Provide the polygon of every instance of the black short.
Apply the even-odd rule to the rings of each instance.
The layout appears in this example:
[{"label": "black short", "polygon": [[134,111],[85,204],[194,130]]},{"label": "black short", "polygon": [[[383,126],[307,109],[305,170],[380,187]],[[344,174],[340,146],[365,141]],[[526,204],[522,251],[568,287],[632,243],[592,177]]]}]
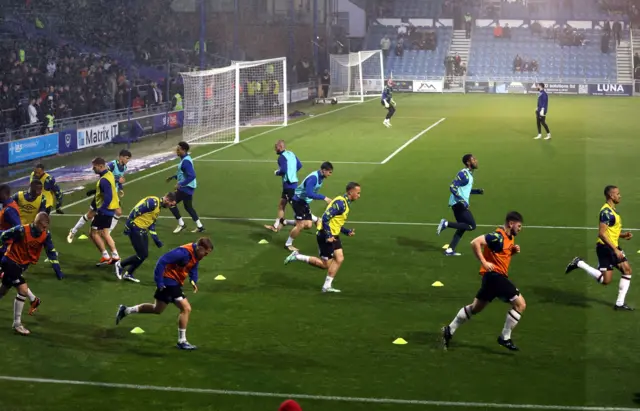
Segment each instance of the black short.
[{"label": "black short", "polygon": [[452,210],[457,223],[461,223],[468,224],[473,231],[476,227],[475,220],[470,210],[462,203],[458,202],[452,206]]},{"label": "black short", "polygon": [[291,203],[295,216],[295,220],[302,221],[312,220],[311,211],[309,205],[306,201],[299,201],[293,200]]},{"label": "black short", "polygon": [[176,194],[176,203],[179,203],[186,200],[191,200],[193,199],[193,195],[188,194],[183,191],[179,190],[177,190],[175,194]]},{"label": "black short", "polygon": [[7,288],[17,287],[21,285],[27,283],[23,276],[24,269],[12,261],[7,259],[3,259],[2,264],[0,264],[1,270],[4,274],[1,281],[2,285]]},{"label": "black short", "polygon": [[133,248],[137,256],[142,260],[146,259],[149,253],[148,250],[148,233],[146,230],[142,230],[134,228],[130,231],[128,235],[130,239]]},{"label": "black short", "polygon": [[323,96],[324,98],[328,98],[329,89],[329,85],[322,85]]},{"label": "black short", "polygon": [[287,201],[289,203],[291,203],[292,200],[294,195],[295,195],[295,189],[293,188],[283,188],[281,195],[281,199],[283,199]]},{"label": "black short", "polygon": [[106,215],[98,213],[94,216],[94,217],[91,224],[91,228],[95,230],[111,229],[111,223],[112,225],[113,216]]},{"label": "black short", "polygon": [[319,255],[322,259],[328,260],[333,258],[335,250],[342,249],[341,239],[336,235],[333,242],[327,242],[326,239],[327,238],[324,232],[317,232],[317,241],[318,245]]},{"label": "black short", "polygon": [[167,286],[162,289],[156,289],[154,296],[155,300],[161,301],[167,304],[173,303],[181,300],[186,298],[182,290],[182,287],[178,286]]},{"label": "black short", "polygon": [[519,291],[511,281],[504,275],[494,272],[488,272],[483,275],[481,287],[476,295],[476,299],[487,302],[492,302],[496,297],[505,302],[510,302],[520,295]]},{"label": "black short", "polygon": [[[622,260],[619,260],[615,253],[613,249],[606,245],[597,243],[596,247],[596,251],[598,259],[598,269],[601,271],[610,271],[616,268],[622,272],[618,266],[622,263],[628,261],[625,255]],[[623,250],[619,247],[617,248],[621,251]]]}]

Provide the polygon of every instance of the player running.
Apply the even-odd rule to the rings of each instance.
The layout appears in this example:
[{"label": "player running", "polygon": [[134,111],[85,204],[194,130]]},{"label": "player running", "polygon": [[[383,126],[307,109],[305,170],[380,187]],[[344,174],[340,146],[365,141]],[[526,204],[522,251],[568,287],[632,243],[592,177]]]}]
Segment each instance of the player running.
[{"label": "player running", "polygon": [[332,200],[318,192],[322,186],[325,179],[331,176],[333,171],[333,165],[329,162],[324,162],[319,170],[310,173],[296,189],[293,197],[291,203],[295,216],[295,227],[293,227],[284,247],[290,251],[298,251],[293,245],[294,240],[299,234],[303,230],[312,228],[312,223],[318,222],[318,218],[311,213],[310,204],[313,200],[323,200],[329,205]]},{"label": "player running", "polygon": [[145,261],[148,256],[148,234],[150,234],[157,247],[160,248],[164,245],[160,240],[155,230],[155,225],[162,208],[168,208],[176,206],[176,197],[175,193],[171,192],[161,198],[153,196],[146,197],[139,201],[130,213],[126,222],[124,234],[129,237],[134,250],[136,254],[123,260],[115,263],[115,272],[118,279],[123,279],[138,283],[141,282],[134,275],[135,270]]},{"label": "player running", "polygon": [[392,97],[393,90],[392,88],[394,84],[392,79],[389,79],[382,93],[381,98],[381,103],[387,110],[387,114],[383,123],[387,128],[391,127],[390,118],[395,114],[396,110],[396,103]]},{"label": "player running", "polygon": [[29,191],[20,191],[14,194],[12,198],[18,204],[21,225],[25,225],[33,223],[37,214],[40,212],[46,212],[46,199],[43,193],[43,183],[39,180],[34,180],[30,182]]},{"label": "player running", "polygon": [[442,328],[442,337],[444,348],[448,348],[451,340],[458,327],[470,320],[472,316],[478,314],[491,302],[496,298],[510,304],[512,308],[508,311],[502,332],[496,341],[501,345],[512,351],[520,350],[511,339],[511,333],[518,323],[526,307],[525,299],[508,277],[508,272],[512,256],[520,252],[520,247],[515,244],[515,237],[521,232],[523,219],[520,213],[514,211],[507,214],[504,226],[497,228],[495,232],[475,238],[471,244],[474,253],[481,263],[480,274],[482,278],[482,284],[472,304],[462,307],[449,325]]},{"label": "player running", "polygon": [[201,260],[214,250],[210,238],[202,237],[197,242],[184,245],[165,254],[158,260],[154,273],[154,277],[157,287],[154,297],[156,302],[127,307],[123,305],[119,306],[116,317],[116,326],[125,317],[131,314],[161,314],[170,303],[174,303],[180,311],[178,322],[179,326],[179,334],[177,348],[185,350],[195,350],[197,347],[187,342],[186,333],[191,307],[182,290],[185,279],[189,277],[195,294],[198,290],[197,284],[198,278],[198,267]]},{"label": "player running", "polygon": [[[107,164],[107,168],[113,173],[116,183],[117,190],[120,197],[124,197],[124,192],[123,185],[125,181],[124,175],[127,170],[127,165],[132,156],[131,152],[127,150],[121,150],[117,159],[111,161]],[[87,213],[80,217],[77,223],[70,231],[67,237],[68,243],[72,243],[75,235],[84,225],[87,221],[92,221],[96,214],[96,209],[95,201],[92,201],[90,205]],[[114,229],[122,213],[121,208],[117,208],[114,214],[110,228],[111,232]]]},{"label": "player running", "polygon": [[[0,234],[0,243],[8,246],[7,251],[0,263],[3,273],[0,289],[0,299],[14,286],[18,291],[14,302],[14,313],[13,328],[18,334],[29,335],[30,331],[24,327],[21,320],[22,312],[28,294],[32,294],[23,275],[30,265],[37,264],[43,247],[46,252],[58,279],[63,279],[64,277],[57,259],[58,257],[48,230],[50,218],[47,213],[42,212],[37,215],[33,224],[17,226]],[[41,303],[40,299],[34,296],[29,313],[32,316]]]},{"label": "player running", "polygon": [[437,228],[437,236],[446,228],[454,228],[456,231],[451,242],[445,252],[445,256],[461,256],[455,250],[459,242],[466,231],[471,231],[475,230],[476,226],[475,220],[469,208],[470,194],[484,194],[484,189],[473,189],[474,177],[472,172],[478,168],[478,160],[471,154],[467,154],[463,156],[462,161],[465,166],[456,176],[449,188],[450,192],[449,205],[452,209],[456,222],[451,222],[445,219],[441,220]]},{"label": "player running", "polygon": [[60,187],[54,178],[46,172],[43,164],[39,163],[35,167],[30,177],[30,181],[38,180],[43,184],[43,188],[46,201],[47,213],[50,214],[53,210],[55,208],[57,214],[65,214],[62,210],[63,200],[64,196]]},{"label": "player running", "polygon": [[294,153],[286,149],[284,140],[278,140],[275,145],[275,151],[278,156],[278,163],[279,169],[275,171],[275,175],[281,177],[283,187],[281,197],[278,206],[277,217],[273,225],[265,225],[266,228],[274,232],[278,232],[280,228],[280,224],[284,222],[285,209],[287,204],[291,202],[295,194],[295,190],[298,184],[298,179],[297,172],[302,168],[302,164]]},{"label": "player running", "polygon": [[565,272],[568,273],[578,268],[582,269],[599,283],[606,286],[612,281],[613,269],[618,269],[621,273],[617,300],[614,306],[614,310],[634,311],[635,310],[624,302],[630,285],[632,270],[623,250],[619,247],[619,238],[630,240],[633,236],[631,232],[622,232],[622,220],[616,209],[621,200],[621,195],[618,187],[610,185],[605,187],[604,192],[606,203],[601,207],[599,218],[599,230],[596,248],[596,252],[598,259],[598,269],[591,267],[579,257],[575,257],[567,267]]},{"label": "player running", "polygon": [[301,261],[319,268],[328,270],[327,276],[324,284],[322,288],[322,292],[329,292],[338,293],[341,291],[332,287],[332,283],[344,260],[344,255],[340,235],[355,236],[355,229],[346,229],[344,226],[347,220],[350,210],[350,204],[360,198],[361,192],[361,188],[359,184],[351,181],[346,187],[346,193],[333,199],[326,209],[322,217],[322,226],[317,233],[317,240],[320,258],[307,256],[294,251],[285,259],[284,263],[288,264],[295,261]]},{"label": "player running", "polygon": [[546,123],[546,117],[548,113],[548,96],[546,92],[544,83],[538,83],[537,86],[538,92],[539,90],[538,101],[536,111],[536,118],[538,134],[534,139],[542,139],[541,128],[542,125],[547,133],[547,135],[543,140],[547,140],[551,139],[551,134],[548,126]]},{"label": "player running", "polygon": [[[174,179],[178,180],[175,188],[176,190],[176,203],[184,202],[184,207],[196,224],[196,228],[191,232],[204,232],[205,228],[201,222],[196,211],[193,207],[193,195],[197,186],[196,175],[192,159],[188,152],[190,148],[188,143],[183,141],[178,143],[176,150],[176,154],[181,160],[178,166],[178,170],[176,175],[170,177],[165,181],[169,182]],[[178,221],[178,227],[172,232],[177,233],[182,231],[186,228],[185,224],[176,205],[169,209]]]},{"label": "player running", "polygon": [[[114,241],[110,233],[111,223],[116,210],[120,208],[115,179],[113,173],[107,168],[105,160],[99,157],[93,160],[92,164],[94,172],[99,175],[96,187],[94,199],[96,212],[91,225],[91,239],[101,253],[101,260],[95,265],[99,266],[109,264],[113,264],[120,260]],[[105,247],[105,241],[113,253],[110,256]]]}]

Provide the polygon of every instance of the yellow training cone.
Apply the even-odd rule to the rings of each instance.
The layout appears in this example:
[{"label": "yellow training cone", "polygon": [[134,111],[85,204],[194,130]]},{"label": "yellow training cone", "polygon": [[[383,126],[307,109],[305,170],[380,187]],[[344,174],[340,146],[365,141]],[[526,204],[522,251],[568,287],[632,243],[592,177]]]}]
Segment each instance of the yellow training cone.
[{"label": "yellow training cone", "polygon": [[446,249],[445,250],[449,248],[449,244],[444,244],[446,245],[443,245],[442,249]]},{"label": "yellow training cone", "polygon": [[89,239],[87,238],[89,237],[84,234],[81,235],[77,238],[80,240],[84,240]]},{"label": "yellow training cone", "polygon": [[432,285],[434,287],[443,287],[444,285],[443,283],[439,281],[435,281]]},{"label": "yellow training cone", "polygon": [[225,279],[227,278],[222,275],[218,275],[213,279],[218,281],[227,280]]},{"label": "yellow training cone", "polygon": [[398,338],[393,341],[393,344],[400,345],[405,345],[409,343],[405,340],[406,339],[401,338]]},{"label": "yellow training cone", "polygon": [[144,333],[144,330],[139,327],[136,327],[131,330],[132,335],[133,334],[140,334]]},{"label": "yellow training cone", "polygon": [[268,241],[264,239],[263,239],[259,241],[258,244],[268,244]]}]

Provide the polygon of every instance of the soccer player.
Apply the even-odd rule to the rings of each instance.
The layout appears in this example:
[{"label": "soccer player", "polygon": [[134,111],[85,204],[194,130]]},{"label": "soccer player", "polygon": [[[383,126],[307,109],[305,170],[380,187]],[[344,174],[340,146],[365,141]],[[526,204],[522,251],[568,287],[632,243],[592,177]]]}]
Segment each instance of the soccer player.
[{"label": "soccer player", "polygon": [[30,182],[29,191],[20,191],[14,194],[12,198],[18,204],[21,225],[25,225],[33,223],[37,214],[40,212],[46,212],[46,199],[43,193],[43,183],[39,180],[34,180]]},{"label": "soccer player", "polygon": [[446,228],[454,228],[456,231],[451,242],[445,252],[445,256],[459,256],[460,254],[455,251],[458,244],[465,232],[475,230],[476,226],[475,220],[469,208],[470,194],[484,194],[484,189],[473,189],[474,177],[472,172],[478,168],[478,160],[471,154],[465,154],[461,160],[465,166],[456,176],[449,188],[450,192],[449,205],[452,209],[456,222],[451,222],[445,219],[441,220],[437,228],[437,236]]},{"label": "soccer player", "polygon": [[387,110],[387,114],[383,123],[387,128],[391,127],[390,118],[395,114],[396,110],[396,102],[392,99],[393,85],[393,80],[389,79],[383,91],[381,98],[381,103]]},{"label": "soccer player", "polygon": [[322,186],[325,179],[331,176],[333,171],[333,165],[329,162],[324,162],[319,170],[310,173],[296,189],[293,197],[291,203],[295,216],[295,227],[293,227],[284,247],[290,251],[298,251],[293,245],[294,240],[302,230],[311,228],[313,223],[318,221],[318,218],[311,213],[310,204],[313,200],[323,200],[329,205],[332,200],[318,192]]},{"label": "soccer player", "polygon": [[127,307],[123,305],[119,306],[116,317],[116,326],[125,317],[132,314],[161,314],[170,303],[174,303],[180,311],[178,322],[178,328],[179,334],[177,348],[185,350],[195,350],[197,347],[188,343],[186,333],[191,307],[182,290],[184,282],[188,275],[195,294],[198,290],[197,284],[198,278],[198,267],[201,260],[214,250],[210,238],[202,237],[197,242],[184,245],[165,254],[158,260],[154,273],[154,277],[157,287],[154,297],[156,302]]},{"label": "soccer player", "polygon": [[632,270],[623,250],[619,247],[619,238],[630,240],[633,236],[631,232],[622,232],[622,218],[615,208],[621,202],[621,196],[618,186],[609,185],[604,188],[604,193],[606,201],[600,210],[599,219],[599,231],[596,246],[596,252],[598,259],[598,268],[593,268],[579,257],[575,257],[567,267],[565,272],[569,273],[579,267],[599,283],[606,286],[612,281],[613,269],[617,268],[621,273],[617,299],[613,309],[618,310],[631,311],[635,309],[625,304],[625,298],[630,286]]},{"label": "soccer player", "polygon": [[478,314],[492,301],[497,298],[511,305],[506,317],[505,323],[501,334],[497,340],[499,344],[514,352],[519,350],[511,338],[511,333],[517,325],[526,306],[524,298],[508,277],[509,268],[512,256],[520,252],[520,247],[515,244],[515,237],[521,232],[523,219],[520,213],[513,211],[507,214],[504,226],[497,228],[495,232],[475,238],[471,243],[474,254],[481,263],[480,274],[482,278],[481,286],[472,304],[462,307],[449,325],[442,328],[442,339],[445,350],[447,349],[456,330],[473,316]]},{"label": "soccer player", "polygon": [[[181,160],[178,166],[178,170],[176,175],[170,177],[165,181],[169,182],[174,179],[178,180],[175,188],[176,190],[176,203],[184,202],[184,207],[196,224],[196,228],[191,232],[204,232],[205,229],[198,216],[196,211],[193,207],[192,201],[194,192],[197,186],[196,175],[192,159],[188,152],[190,148],[188,143],[183,141],[178,143],[176,150],[176,154]],[[178,226],[173,233],[178,233],[182,231],[186,228],[185,224],[176,205],[169,209],[178,221]]]},{"label": "soccer player", "polygon": [[[18,291],[14,302],[14,315],[13,328],[17,333],[28,336],[31,332],[22,325],[21,317],[23,308],[28,294],[32,294],[23,276],[28,267],[38,262],[43,247],[44,247],[58,279],[64,279],[57,257],[57,253],[52,242],[51,235],[48,230],[50,216],[46,213],[42,212],[37,215],[33,224],[27,225],[20,225],[3,232],[0,236],[0,243],[8,246],[7,251],[0,263],[1,268],[4,274],[1,281],[0,290],[0,299],[14,286]],[[29,313],[31,316],[42,302],[34,296]]]},{"label": "soccer player", "polygon": [[346,229],[344,226],[347,220],[350,210],[350,204],[360,198],[361,192],[361,188],[359,184],[351,181],[346,187],[346,193],[333,199],[328,206],[322,217],[322,226],[317,233],[317,240],[320,258],[307,256],[300,254],[296,251],[292,252],[284,261],[285,264],[295,261],[301,261],[319,268],[328,270],[327,276],[324,284],[322,288],[322,292],[329,292],[338,293],[341,291],[332,287],[332,283],[339,269],[344,261],[344,254],[340,237],[340,233],[351,237],[355,235],[355,229]]},{"label": "soccer player", "polygon": [[35,166],[34,170],[31,174],[30,181],[39,180],[43,183],[43,188],[46,201],[47,211],[48,215],[55,208],[57,214],[65,214],[62,210],[63,200],[63,194],[61,189],[53,177],[46,172],[43,164],[41,162]]},{"label": "soccer player", "polygon": [[[123,198],[124,194],[123,185],[125,181],[124,175],[127,169],[127,165],[132,156],[131,152],[127,150],[121,150],[117,159],[107,163],[107,167],[114,175],[119,196]],[[87,213],[80,217],[75,226],[70,231],[67,237],[68,243],[72,243],[75,235],[84,225],[86,222],[91,221],[95,217],[96,211],[95,200],[90,205]],[[121,208],[117,208],[113,218],[110,229],[112,231],[117,224],[122,213]]]},{"label": "soccer player", "polygon": [[546,117],[548,113],[548,96],[546,92],[544,83],[538,83],[537,88],[539,92],[536,113],[536,119],[537,123],[538,135],[534,139],[542,139],[541,128],[542,125],[547,133],[547,136],[543,139],[547,140],[551,139],[551,134],[548,126],[546,123]]},{"label": "soccer player", "polygon": [[124,232],[129,238],[136,254],[123,260],[115,263],[115,272],[118,279],[125,279],[134,282],[139,283],[138,279],[134,277],[135,270],[145,261],[148,256],[148,234],[150,234],[157,247],[160,248],[164,245],[160,240],[155,230],[155,224],[160,214],[162,208],[167,208],[174,207],[176,203],[176,197],[175,193],[171,192],[161,198],[153,196],[146,197],[139,201],[130,213],[127,219]]},{"label": "soccer player", "polygon": [[11,187],[7,184],[2,184],[0,187],[0,204],[2,207],[0,210],[0,232],[20,225],[20,211],[18,205],[11,196]]},{"label": "soccer player", "polygon": [[265,225],[266,228],[274,232],[278,232],[284,219],[286,205],[291,202],[295,194],[295,190],[298,184],[298,179],[297,172],[302,168],[302,164],[294,153],[286,149],[284,140],[278,140],[275,145],[275,151],[278,156],[278,163],[279,169],[275,171],[275,175],[281,177],[283,187],[281,197],[278,206],[277,217],[273,225]]},{"label": "soccer player", "polygon": [[[114,174],[107,167],[104,158],[97,157],[92,162],[94,172],[100,176],[96,184],[95,197],[94,197],[96,212],[91,225],[91,239],[101,253],[101,258],[97,266],[108,264],[113,264],[120,260],[114,241],[110,233],[111,224],[115,212],[120,206]],[[112,252],[110,257],[105,247],[105,240]]]}]

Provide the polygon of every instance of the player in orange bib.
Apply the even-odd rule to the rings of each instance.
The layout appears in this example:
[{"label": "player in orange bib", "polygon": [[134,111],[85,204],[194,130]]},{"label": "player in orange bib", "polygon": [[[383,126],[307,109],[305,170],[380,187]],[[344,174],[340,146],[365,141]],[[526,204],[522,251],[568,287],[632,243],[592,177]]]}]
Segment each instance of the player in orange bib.
[{"label": "player in orange bib", "polygon": [[514,352],[520,349],[512,342],[511,333],[518,323],[526,306],[525,300],[513,283],[507,277],[512,256],[520,252],[520,247],[515,244],[515,237],[521,232],[523,219],[520,213],[514,211],[507,214],[504,226],[497,228],[495,232],[475,238],[471,243],[475,255],[481,263],[480,274],[482,278],[482,284],[472,304],[462,307],[449,325],[442,328],[442,337],[444,348],[447,349],[454,334],[459,326],[471,319],[473,315],[480,313],[490,302],[497,298],[510,304],[511,308],[507,314],[503,330],[497,340],[499,344]]},{"label": "player in orange bib", "polygon": [[[28,267],[37,263],[43,248],[45,248],[49,259],[58,278],[62,279],[64,277],[57,259],[57,253],[55,249],[48,230],[49,222],[49,216],[45,211],[37,214],[33,224],[15,227],[2,233],[0,237],[0,243],[8,245],[7,251],[0,263],[4,275],[1,280],[0,293],[0,299],[14,286],[17,290],[17,295],[14,302],[14,316],[13,327],[16,332],[23,335],[27,335],[31,332],[23,326],[21,322],[22,311],[29,291],[27,283],[23,276]],[[30,314],[32,314],[40,303],[40,300],[36,298],[37,304],[32,304]]]},{"label": "player in orange bib", "polygon": [[157,287],[154,297],[156,302],[137,305],[129,307],[120,304],[116,317],[116,326],[125,317],[131,314],[161,314],[170,303],[175,304],[180,311],[179,320],[179,335],[177,348],[185,350],[195,350],[197,347],[188,343],[186,337],[186,330],[190,315],[191,307],[182,290],[184,282],[188,276],[195,294],[198,290],[197,284],[198,278],[198,267],[201,260],[214,250],[210,238],[202,237],[195,243],[186,244],[163,255],[158,261],[154,273],[154,277]]}]

